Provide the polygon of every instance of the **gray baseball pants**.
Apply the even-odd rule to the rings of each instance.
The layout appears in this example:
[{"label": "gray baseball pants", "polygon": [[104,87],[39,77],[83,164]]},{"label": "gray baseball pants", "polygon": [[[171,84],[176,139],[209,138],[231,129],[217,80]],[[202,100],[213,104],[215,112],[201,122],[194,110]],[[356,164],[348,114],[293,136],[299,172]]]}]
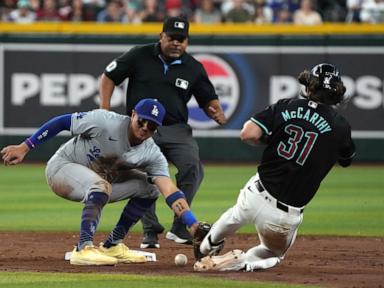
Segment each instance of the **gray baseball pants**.
[{"label": "gray baseball pants", "polygon": [[103,192],[110,195],[109,202],[115,202],[132,198],[149,198],[153,199],[158,198],[160,193],[156,186],[151,184],[147,180],[147,175],[140,171],[134,169],[121,171],[118,183],[112,183],[112,185],[89,168],[83,165],[71,162],[66,159],[55,154],[48,162],[45,171],[48,184],[53,192],[59,196],[68,200],[83,202],[91,192]]},{"label": "gray baseball pants", "polygon": [[[177,169],[176,180],[177,187],[185,194],[188,204],[191,205],[193,199],[202,181],[204,174],[203,167],[200,161],[199,150],[196,140],[192,136],[192,128],[187,124],[174,124],[174,125],[159,127],[157,131],[153,137],[157,145],[158,145],[168,161],[175,165]],[[143,216],[142,221],[144,232],[153,231],[157,233],[162,232],[160,228],[163,227],[158,223],[158,219],[155,213],[155,203],[148,212]],[[180,218],[175,217],[173,226],[183,225],[183,224]]]}]

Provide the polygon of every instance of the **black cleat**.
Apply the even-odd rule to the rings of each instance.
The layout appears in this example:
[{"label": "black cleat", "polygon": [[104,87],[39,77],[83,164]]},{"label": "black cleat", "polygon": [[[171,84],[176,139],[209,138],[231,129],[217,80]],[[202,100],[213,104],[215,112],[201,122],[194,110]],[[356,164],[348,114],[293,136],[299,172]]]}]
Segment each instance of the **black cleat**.
[{"label": "black cleat", "polygon": [[174,225],[171,230],[172,231],[167,232],[166,237],[166,239],[171,240],[177,243],[181,244],[192,245],[192,237],[191,235],[186,228],[185,225],[183,225],[176,228],[175,227]]},{"label": "black cleat", "polygon": [[140,243],[140,248],[144,249],[151,248],[160,248],[160,245],[158,239],[157,233],[150,231],[144,233],[144,237],[141,244]]}]

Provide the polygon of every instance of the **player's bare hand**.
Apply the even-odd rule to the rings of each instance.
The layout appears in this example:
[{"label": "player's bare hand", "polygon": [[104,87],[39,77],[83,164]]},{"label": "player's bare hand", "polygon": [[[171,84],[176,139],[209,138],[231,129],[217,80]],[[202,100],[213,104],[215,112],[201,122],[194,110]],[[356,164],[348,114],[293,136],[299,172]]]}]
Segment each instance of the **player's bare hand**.
[{"label": "player's bare hand", "polygon": [[23,161],[24,157],[28,153],[29,149],[27,145],[24,143],[22,143],[18,145],[11,145],[3,148],[0,152],[5,165],[7,166],[10,165],[15,165]]},{"label": "player's bare hand", "polygon": [[212,106],[210,106],[208,107],[209,113],[212,119],[218,123],[218,124],[223,125],[227,122],[227,120],[222,110],[221,109],[217,109]]}]

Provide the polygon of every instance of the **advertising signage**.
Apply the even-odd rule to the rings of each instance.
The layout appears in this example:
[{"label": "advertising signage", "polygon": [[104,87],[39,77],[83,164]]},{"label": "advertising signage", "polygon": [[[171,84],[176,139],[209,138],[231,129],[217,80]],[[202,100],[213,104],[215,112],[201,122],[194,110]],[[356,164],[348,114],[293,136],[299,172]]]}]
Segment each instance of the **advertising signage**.
[{"label": "advertising signage", "polygon": [[[196,136],[209,137],[237,137],[242,126],[253,114],[281,98],[297,97],[302,89],[296,79],[300,72],[322,62],[333,63],[339,67],[347,90],[347,102],[338,108],[351,124],[354,138],[384,138],[384,74],[381,68],[384,63],[384,47],[332,47],[236,46],[190,46],[188,51],[203,64],[215,87],[229,121],[224,127],[218,127],[216,123],[206,117],[193,98],[189,103],[190,122]],[[0,134],[5,135],[17,135],[30,134],[45,121],[59,114],[90,110],[98,108],[98,80],[104,69],[113,59],[133,46],[117,45],[38,44],[2,44],[1,48],[0,93]],[[116,112],[124,113],[126,81],[116,89],[112,98],[111,108]]]}]

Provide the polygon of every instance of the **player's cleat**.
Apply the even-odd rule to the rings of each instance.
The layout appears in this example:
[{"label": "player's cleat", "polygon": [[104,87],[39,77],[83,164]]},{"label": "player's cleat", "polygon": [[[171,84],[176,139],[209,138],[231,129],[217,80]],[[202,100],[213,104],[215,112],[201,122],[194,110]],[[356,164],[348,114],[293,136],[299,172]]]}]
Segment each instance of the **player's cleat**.
[{"label": "player's cleat", "polygon": [[70,259],[70,264],[75,265],[114,265],[118,263],[118,261],[116,258],[108,256],[100,252],[100,250],[92,245],[88,245],[79,251],[77,251],[75,247],[71,254]]},{"label": "player's cleat", "polygon": [[266,269],[273,267],[279,264],[281,260],[281,258],[277,257],[272,257],[261,260],[259,260],[251,262],[247,262],[245,266],[245,271],[247,272],[251,272]]},{"label": "player's cleat", "polygon": [[149,231],[144,233],[144,237],[141,244],[140,243],[140,248],[144,249],[151,248],[160,248],[160,243],[159,245],[158,237],[156,232]]},{"label": "player's cleat", "polygon": [[201,254],[206,255],[215,256],[219,254],[224,247],[225,241],[225,239],[215,243],[212,242],[211,236],[209,233],[208,237],[205,237],[200,245],[199,249]]},{"label": "player's cleat", "polygon": [[101,252],[105,255],[112,257],[115,257],[119,263],[143,263],[147,262],[145,256],[138,253],[129,249],[124,243],[120,243],[116,245],[109,248],[103,247],[103,243],[100,243],[100,247],[99,248]]},{"label": "player's cleat", "polygon": [[193,267],[195,271],[203,272],[208,271],[237,271],[241,270],[245,268],[245,262],[246,257],[244,252],[240,250],[236,249],[228,252],[226,254],[219,256],[207,256],[201,259],[195,263]]},{"label": "player's cleat", "polygon": [[192,237],[190,233],[187,230],[184,225],[182,226],[178,226],[175,230],[174,225],[171,230],[172,231],[167,232],[166,237],[166,239],[171,240],[177,243],[182,244],[192,245]]}]

